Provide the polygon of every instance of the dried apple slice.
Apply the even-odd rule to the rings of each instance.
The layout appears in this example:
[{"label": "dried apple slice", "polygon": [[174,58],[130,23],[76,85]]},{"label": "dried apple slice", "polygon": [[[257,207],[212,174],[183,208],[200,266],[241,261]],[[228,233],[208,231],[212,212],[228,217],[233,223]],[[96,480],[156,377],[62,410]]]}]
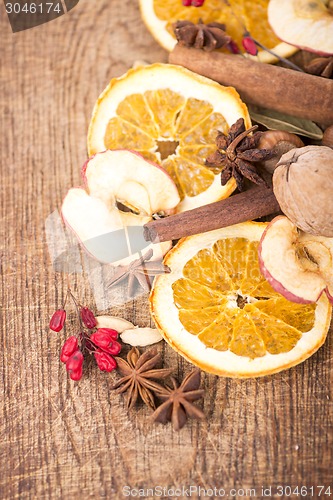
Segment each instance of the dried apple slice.
[{"label": "dried apple slice", "polygon": [[150,247],[154,250],[153,258],[161,258],[172,245],[168,242],[158,245],[149,245],[144,239],[142,226],[152,219],[153,214],[161,212],[168,213],[176,207],[180,200],[176,186],[173,181],[164,169],[144,159],[140,154],[127,150],[108,150],[95,155],[88,160],[83,167],[82,172],[85,188],[80,187],[70,189],[63,202],[62,209],[62,215],[65,222],[75,233],[86,251],[93,257],[101,262],[115,264],[127,264],[138,257],[138,252],[146,252]]},{"label": "dried apple slice", "polygon": [[274,289],[281,294],[288,300],[299,303],[312,303],[317,301],[325,290],[329,300],[333,303],[333,240],[328,238],[314,236],[309,234],[300,232],[297,228],[287,217],[279,216],[274,219],[267,227],[261,239],[259,247],[259,260],[261,272]]},{"label": "dried apple slice", "polygon": [[310,234],[302,232],[300,236],[300,243],[306,250],[311,259],[311,266],[315,261],[326,284],[325,293],[332,304],[333,302],[333,239],[319,236],[314,236]]},{"label": "dried apple slice", "polygon": [[286,42],[299,48],[323,55],[329,55],[333,54],[333,11],[331,5],[332,3],[327,0],[270,0],[268,8],[268,19],[271,26],[277,37]]},{"label": "dried apple slice", "polygon": [[[277,372],[300,363],[311,355],[323,344],[331,319],[331,307],[324,293],[317,303],[305,305],[292,303],[282,297],[270,287],[258,269],[258,244],[267,224],[252,222],[247,222],[181,239],[167,255],[164,262],[172,271],[155,278],[150,296],[151,311],[155,324],[166,341],[181,355],[204,370],[218,375],[241,378],[262,376]],[[224,284],[220,288],[221,267]]]}]

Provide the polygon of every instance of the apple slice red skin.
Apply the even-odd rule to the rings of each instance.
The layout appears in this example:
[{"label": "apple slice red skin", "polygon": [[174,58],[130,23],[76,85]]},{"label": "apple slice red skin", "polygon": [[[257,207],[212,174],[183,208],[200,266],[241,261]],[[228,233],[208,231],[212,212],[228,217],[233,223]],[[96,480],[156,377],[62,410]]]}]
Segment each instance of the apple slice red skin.
[{"label": "apple slice red skin", "polygon": [[326,287],[325,290],[324,290],[330,303],[333,304],[333,297],[329,291],[328,287]]},{"label": "apple slice red skin", "polygon": [[163,167],[156,163],[152,161],[147,159],[140,153],[134,150],[123,148],[116,148],[118,149],[113,149],[111,150],[107,149],[101,152],[96,153],[87,159],[83,165],[81,169],[81,175],[85,186],[87,186],[87,181],[86,172],[88,165],[90,162],[95,156],[103,154],[108,152],[109,151],[122,151],[131,153],[139,157],[145,161],[146,162],[163,171],[169,178],[174,183],[173,179],[170,175]]},{"label": "apple slice red skin", "polygon": [[[134,150],[129,149],[125,148],[118,148],[116,149],[107,149],[101,152],[97,152],[86,160],[81,169],[81,176],[84,188],[89,191],[88,179],[87,178],[86,173],[89,163],[97,156],[110,152],[110,151],[115,152],[128,152],[135,155],[149,164],[153,166],[163,172],[170,180],[175,186],[176,193],[179,193],[174,181],[168,172],[160,165],[152,161],[147,159],[140,153]],[[176,207],[168,209],[164,210],[165,215],[173,215],[176,211]]]},{"label": "apple slice red skin", "polygon": [[330,303],[333,304],[333,297],[328,290],[328,287],[327,289],[326,287],[325,292]]},{"label": "apple slice red skin", "polygon": [[[333,55],[333,53],[331,52],[324,52],[312,49],[308,47],[305,47],[292,44],[289,42],[288,41],[289,45],[293,45],[299,49],[300,50],[302,50],[313,53],[319,56],[320,57],[328,57]],[[286,41],[285,43],[287,43]]]},{"label": "apple slice red skin", "polygon": [[333,55],[333,51],[326,52],[319,49],[315,49],[311,47],[303,45],[300,45],[289,40],[286,40],[282,35],[276,31],[278,31],[271,20],[270,19],[270,14],[269,17],[269,24],[276,37],[280,39],[281,41],[297,48],[297,49],[316,54],[320,57],[326,57],[331,56]]},{"label": "apple slice red skin", "polygon": [[[272,223],[270,223],[266,228],[262,235],[258,248],[259,266],[261,272],[265,278],[276,292],[280,293],[284,297],[288,300],[292,302],[303,304],[311,304],[317,302],[325,290],[327,294],[327,289],[323,289],[320,293],[316,300],[308,300],[298,296],[294,294],[288,290],[277,280],[271,274],[266,267],[261,256],[262,250],[262,244],[267,232],[270,228]],[[274,219],[275,220],[283,216],[279,216]]]},{"label": "apple slice red skin", "polygon": [[[274,278],[272,276],[264,265],[260,257],[259,258],[259,264],[260,270],[263,275],[275,291],[279,293],[288,300],[292,302],[303,304],[311,304],[317,302],[322,294],[324,290],[319,294],[318,298],[314,301],[307,300],[303,298],[297,296],[290,292],[278,281]],[[260,246],[259,249],[260,252]]]},{"label": "apple slice red skin", "polygon": [[274,29],[272,28],[275,34],[275,36],[281,40],[281,42],[288,43],[286,44],[291,45],[297,48],[297,49],[312,53],[317,55],[320,57],[328,57],[333,55],[333,53],[331,52],[325,52],[316,50],[309,47],[298,45],[289,41],[287,41],[282,38],[275,33]]},{"label": "apple slice red skin", "polygon": [[[97,153],[87,159],[83,165],[81,169],[81,176],[84,186],[87,187],[87,183],[86,172],[89,162],[95,157]],[[104,154],[107,150],[101,153],[99,154]]]},{"label": "apple slice red skin", "polygon": [[[112,150],[107,149],[104,151],[96,153],[87,159],[83,165],[81,169],[81,176],[83,183],[83,185],[75,187],[87,193],[87,189],[89,193],[88,181],[86,176],[86,172],[89,164],[94,157],[100,156],[111,151],[115,151],[128,152],[138,157],[161,171],[168,177],[174,186],[175,192],[179,193],[178,192],[177,188],[172,178],[169,174],[164,168],[152,161],[148,160],[142,155],[136,151],[124,148],[121,148]],[[72,225],[70,224],[61,211],[61,216],[64,223],[75,235],[86,254],[90,256],[94,259],[97,258],[87,249],[78,233],[74,229]],[[164,211],[168,214],[172,213],[174,209],[169,209]],[[129,258],[119,260],[119,264],[126,262]],[[164,254],[169,250],[164,250],[163,253]],[[114,265],[118,264],[118,260],[117,262],[113,263]],[[171,241],[170,243],[170,249],[171,247]],[[148,243],[147,241],[147,246],[149,246]],[[154,257],[151,259],[154,260]]]}]

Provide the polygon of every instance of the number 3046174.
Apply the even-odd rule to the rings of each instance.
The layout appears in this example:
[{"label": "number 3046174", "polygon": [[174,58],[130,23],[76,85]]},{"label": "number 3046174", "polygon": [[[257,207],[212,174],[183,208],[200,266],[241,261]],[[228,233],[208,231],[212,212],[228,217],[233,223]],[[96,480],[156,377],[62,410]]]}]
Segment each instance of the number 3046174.
[{"label": "number 3046174", "polygon": [[53,12],[60,14],[62,12],[62,8],[60,2],[33,3],[27,3],[21,4],[17,2],[7,2],[5,5],[7,14],[37,14],[35,13],[42,14],[49,14]]}]

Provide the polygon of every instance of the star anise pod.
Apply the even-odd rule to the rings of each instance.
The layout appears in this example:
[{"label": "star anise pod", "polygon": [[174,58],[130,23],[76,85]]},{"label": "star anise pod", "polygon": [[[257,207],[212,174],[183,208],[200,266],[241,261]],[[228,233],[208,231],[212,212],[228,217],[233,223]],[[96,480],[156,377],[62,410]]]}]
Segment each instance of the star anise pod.
[{"label": "star anise pod", "polygon": [[245,130],[244,118],[239,118],[230,128],[227,136],[219,131],[216,140],[217,150],[207,158],[205,163],[208,167],[215,168],[222,168],[221,175],[221,184],[225,185],[232,176],[236,179],[237,187],[241,192],[244,188],[244,177],[256,184],[262,184],[267,185],[264,179],[258,173],[254,163],[264,161],[272,157],[274,153],[272,150],[257,148],[262,132],[255,132],[251,137],[249,134],[257,129],[257,125]]},{"label": "star anise pod", "polygon": [[209,51],[220,48],[227,44],[231,41],[231,37],[225,33],[225,25],[217,22],[213,22],[205,24],[200,19],[196,25],[190,21],[178,21],[172,25],[173,27],[178,43],[187,47],[192,47]]},{"label": "star anise pod", "polygon": [[315,75],[330,79],[333,78],[333,56],[328,57],[318,57],[314,59],[305,66],[305,70],[309,73]]},{"label": "star anise pod", "polygon": [[161,262],[156,261],[148,262],[151,258],[153,254],[153,250],[151,248],[146,254],[135,260],[126,266],[119,265],[116,269],[116,271],[112,278],[108,283],[108,287],[114,286],[128,278],[128,294],[133,297],[135,285],[135,280],[137,280],[140,286],[147,292],[149,292],[151,288],[151,282],[150,277],[171,272],[170,268]]},{"label": "star anise pod", "polygon": [[134,346],[127,355],[127,361],[119,357],[116,357],[118,367],[118,371],[123,377],[113,385],[112,389],[117,389],[117,393],[122,393],[127,392],[127,397],[126,404],[128,409],[132,408],[140,397],[144,403],[153,409],[156,408],[153,393],[163,391],[164,387],[156,382],[156,380],[164,380],[172,373],[173,369],[158,369],[154,368],[161,362],[161,355],[154,349],[149,350],[140,355],[140,351]]},{"label": "star anise pod", "polygon": [[200,370],[196,369],[187,375],[179,386],[175,379],[172,376],[172,387],[167,386],[161,391],[156,392],[157,397],[164,402],[157,408],[152,416],[153,421],[165,424],[169,421],[171,421],[174,429],[178,431],[184,426],[188,418],[204,419],[204,414],[201,409],[194,405],[193,402],[202,398],[204,394],[204,390],[200,389]]}]

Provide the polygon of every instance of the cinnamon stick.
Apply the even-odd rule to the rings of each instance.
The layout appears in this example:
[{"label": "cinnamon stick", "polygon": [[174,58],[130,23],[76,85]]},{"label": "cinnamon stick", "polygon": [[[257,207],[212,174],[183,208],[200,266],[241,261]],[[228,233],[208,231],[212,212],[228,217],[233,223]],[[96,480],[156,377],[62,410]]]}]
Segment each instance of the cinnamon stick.
[{"label": "cinnamon stick", "polygon": [[331,80],[285,68],[253,61],[240,56],[225,54],[217,52],[208,52],[198,49],[182,47],[178,43],[169,56],[169,62],[183,66],[195,72],[212,79],[222,84],[235,87],[243,100],[247,103],[258,105],[262,107],[286,113],[290,115],[307,119],[324,124],[333,124],[333,80]]},{"label": "cinnamon stick", "polygon": [[280,211],[279,205],[271,188],[263,186],[256,186],[247,191],[234,195],[229,198],[178,214],[149,222],[144,227],[144,238],[148,241],[155,243],[177,239],[183,237],[205,232],[254,219]]}]

